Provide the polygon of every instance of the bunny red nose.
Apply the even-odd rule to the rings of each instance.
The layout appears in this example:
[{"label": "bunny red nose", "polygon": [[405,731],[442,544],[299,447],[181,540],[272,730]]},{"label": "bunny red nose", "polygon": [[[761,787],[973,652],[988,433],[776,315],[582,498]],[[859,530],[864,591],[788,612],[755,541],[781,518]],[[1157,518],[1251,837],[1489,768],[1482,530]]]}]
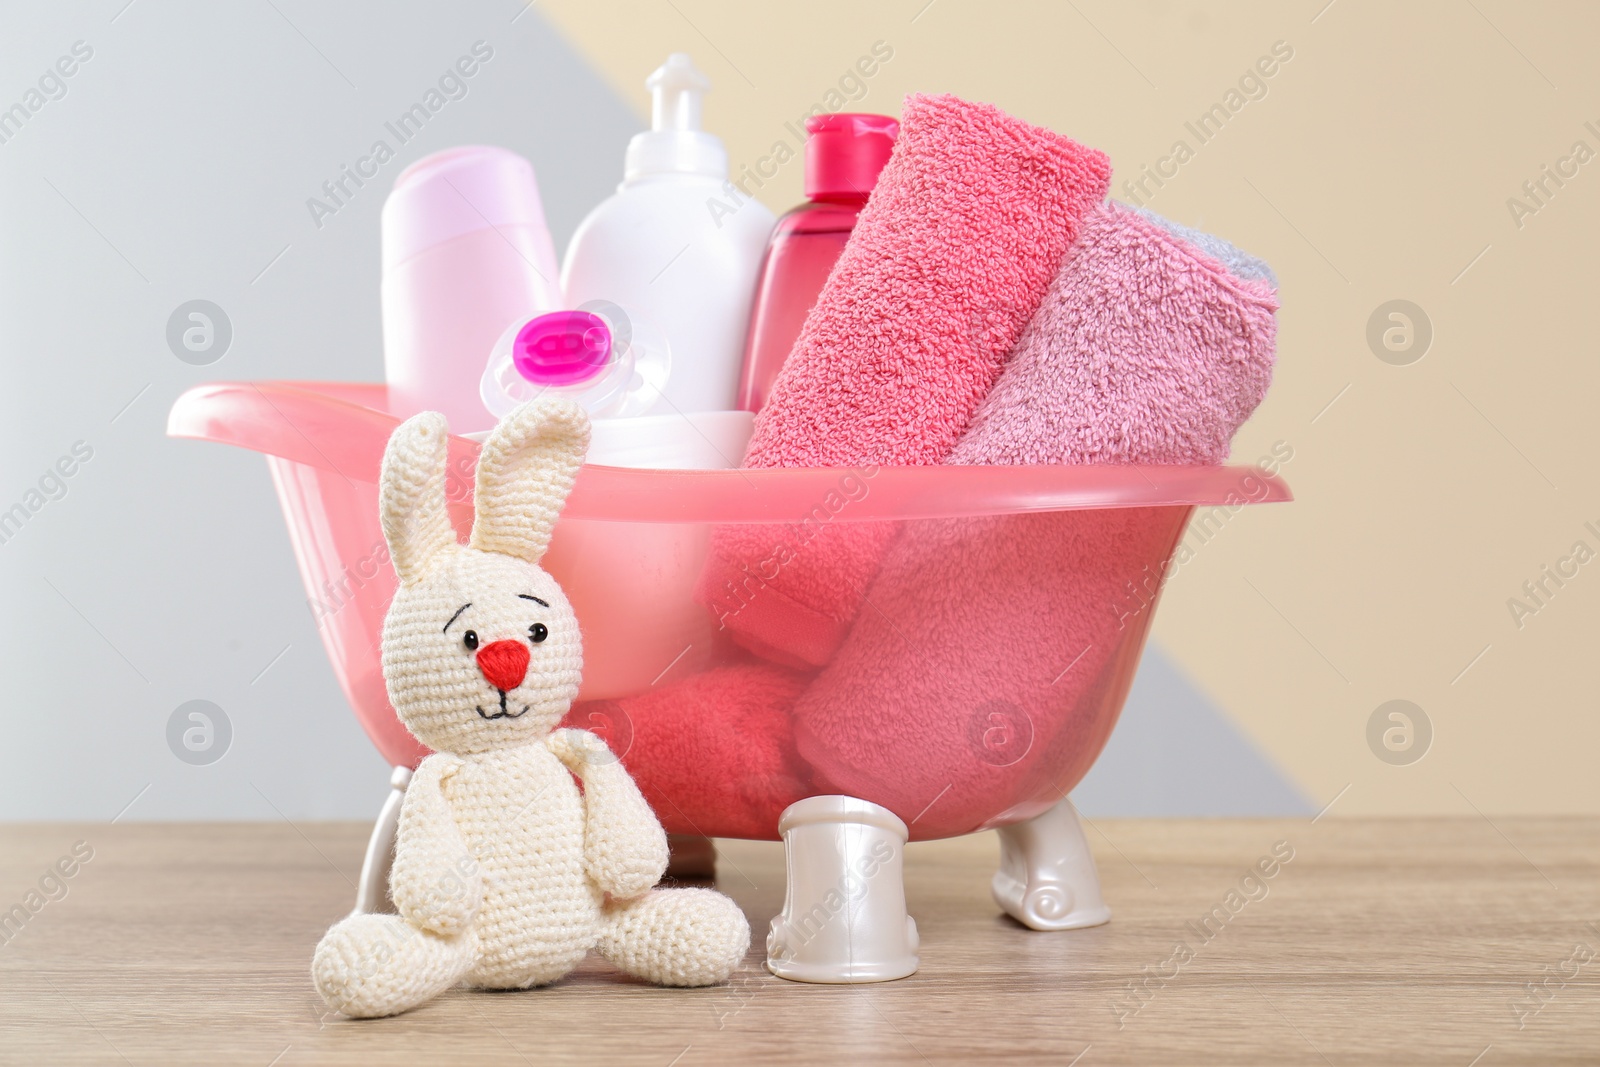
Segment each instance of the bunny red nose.
[{"label": "bunny red nose", "polygon": [[509,691],[520,685],[525,678],[530,659],[530,651],[526,644],[518,640],[502,640],[489,643],[476,651],[476,661],[483,675],[493,686],[502,691]]}]

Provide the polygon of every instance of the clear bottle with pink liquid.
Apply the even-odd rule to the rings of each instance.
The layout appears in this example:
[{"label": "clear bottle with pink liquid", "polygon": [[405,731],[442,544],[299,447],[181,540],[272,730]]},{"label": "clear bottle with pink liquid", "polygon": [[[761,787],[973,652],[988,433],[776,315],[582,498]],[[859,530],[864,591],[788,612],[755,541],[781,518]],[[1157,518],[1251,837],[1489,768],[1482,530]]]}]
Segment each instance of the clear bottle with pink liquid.
[{"label": "clear bottle with pink liquid", "polygon": [[891,151],[898,132],[898,121],[886,116],[861,113],[840,113],[815,116],[806,122],[805,191],[808,201],[780,217],[770,239],[760,271],[748,334],[737,406],[744,410],[758,411],[768,398],[771,388],[830,272],[839,257]]}]

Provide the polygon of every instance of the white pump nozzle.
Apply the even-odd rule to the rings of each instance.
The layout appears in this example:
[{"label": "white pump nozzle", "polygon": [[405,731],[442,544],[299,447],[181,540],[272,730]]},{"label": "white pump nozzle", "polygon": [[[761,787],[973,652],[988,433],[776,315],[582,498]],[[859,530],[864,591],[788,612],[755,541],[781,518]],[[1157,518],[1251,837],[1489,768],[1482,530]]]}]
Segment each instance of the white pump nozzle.
[{"label": "white pump nozzle", "polygon": [[728,167],[726,152],[719,138],[702,131],[703,94],[710,89],[710,79],[696,67],[687,53],[674,53],[646,79],[646,87],[652,94],[652,129],[634,136],[630,142],[625,163],[625,182],[669,175],[690,175],[726,180]]},{"label": "white pump nozzle", "polygon": [[685,53],[673,53],[663,65],[655,70],[646,81],[645,85],[652,95],[652,130],[657,131],[673,130],[686,131],[699,131],[702,127],[703,94],[710,88],[710,79],[694,65],[690,56]]}]

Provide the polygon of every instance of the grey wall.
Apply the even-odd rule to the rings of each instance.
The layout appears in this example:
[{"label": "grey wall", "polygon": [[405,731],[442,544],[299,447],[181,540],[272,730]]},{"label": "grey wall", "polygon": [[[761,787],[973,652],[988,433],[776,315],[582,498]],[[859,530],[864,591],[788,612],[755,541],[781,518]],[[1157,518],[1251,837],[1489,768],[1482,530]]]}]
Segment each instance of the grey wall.
[{"label": "grey wall", "polygon": [[1215,705],[1202,694],[1155,642],[1148,643],[1118,724],[1100,757],[1074,792],[1072,798],[1085,816],[1232,816],[1313,814],[1315,808],[1268,758]]},{"label": "grey wall", "polygon": [[[387,187],[410,160],[455,143],[501,143],[533,159],[558,247],[619,178],[623,148],[638,120],[538,16],[510,0],[443,5],[310,3],[303,0],[218,4],[115,0],[81,8],[39,4],[8,8],[0,51],[0,109],[18,101],[79,40],[93,55],[0,148],[0,508],[39,506],[0,546],[0,708],[7,773],[0,777],[0,819],[368,817],[382,800],[388,771],[349,713],[316,637],[263,460],[252,454],[164,437],[166,410],[186,387],[217,378],[379,380],[378,215]],[[1110,748],[1078,795],[1089,814],[1240,813],[1304,810],[1305,802],[1203,697],[1153,648]],[[478,39],[494,56],[368,186],[318,228],[305,201],[384,133],[383,122],[413,104]],[[218,363],[191,367],[168,350],[165,324],[180,303],[213,300],[232,321],[233,342]],[[168,722],[181,704],[210,700],[226,715],[233,736],[215,763],[186,764],[169,747]],[[43,477],[75,447],[93,454],[59,482]]]},{"label": "grey wall", "polygon": [[[347,709],[316,637],[263,460],[252,454],[164,437],[167,408],[190,385],[220,378],[381,379],[378,285],[378,212],[391,181],[414,158],[457,143],[498,142],[533,159],[559,248],[587,210],[619,181],[623,149],[636,117],[531,13],[512,2],[324,4],[293,0],[223,4],[112,0],[99,5],[10,5],[0,50],[0,108],[12,105],[80,39],[93,54],[0,150],[0,508],[45,502],[0,548],[0,673],[7,773],[0,776],[0,819],[109,819],[137,796],[125,819],[368,816],[383,797],[387,770]],[[494,56],[377,177],[317,229],[305,203],[479,39]],[[214,366],[188,366],[168,351],[164,327],[176,305],[200,297],[222,306],[234,327],[231,347]],[[165,724],[177,706],[198,698],[222,707],[234,732],[227,755],[207,767],[184,764],[168,749]],[[93,451],[56,500],[26,494],[80,440]]]}]

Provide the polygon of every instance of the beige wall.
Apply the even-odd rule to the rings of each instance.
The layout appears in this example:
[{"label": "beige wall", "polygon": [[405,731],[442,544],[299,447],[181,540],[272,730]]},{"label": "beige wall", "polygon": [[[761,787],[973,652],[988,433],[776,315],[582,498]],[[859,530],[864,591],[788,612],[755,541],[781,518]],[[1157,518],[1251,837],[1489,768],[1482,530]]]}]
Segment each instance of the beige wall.
[{"label": "beige wall", "polygon": [[[1287,441],[1296,503],[1240,513],[1177,574],[1157,621],[1156,637],[1202,687],[1320,805],[1345,789],[1332,813],[1600,811],[1600,701],[1596,694],[1600,560],[1586,565],[1518,628],[1506,601],[1581,541],[1600,553],[1600,481],[1594,472],[1600,158],[1585,164],[1535,212],[1514,220],[1506,201],[1583,143],[1600,152],[1600,79],[1591,52],[1600,35],[1600,8],[1585,4],[1301,2],[999,5],[952,0],[776,6],[687,0],[645,5],[558,1],[539,6],[622,94],[646,110],[641,80],[670,50],[688,50],[716,82],[706,113],[737,163],[756,164],[827,91],[879,40],[894,50],[850,108],[894,112],[906,91],[946,91],[991,102],[1110,152],[1118,189],[1185,139],[1194,153],[1147,202],[1156,211],[1225,236],[1272,261],[1282,280],[1280,369],[1270,398],[1236,441],[1235,458],[1248,462]],[[1433,343],[1421,360],[1401,367],[1380,361],[1366,343],[1368,316],[1390,299],[1413,300],[1432,322]],[[1435,732],[1425,759],[1396,767],[1369,750],[1366,724],[1377,705],[1401,697],[1422,707]],[[1216,102],[1278,41],[1294,53],[1206,145],[1183,127]],[[766,183],[759,195],[780,211],[800,196],[798,161]]]}]

